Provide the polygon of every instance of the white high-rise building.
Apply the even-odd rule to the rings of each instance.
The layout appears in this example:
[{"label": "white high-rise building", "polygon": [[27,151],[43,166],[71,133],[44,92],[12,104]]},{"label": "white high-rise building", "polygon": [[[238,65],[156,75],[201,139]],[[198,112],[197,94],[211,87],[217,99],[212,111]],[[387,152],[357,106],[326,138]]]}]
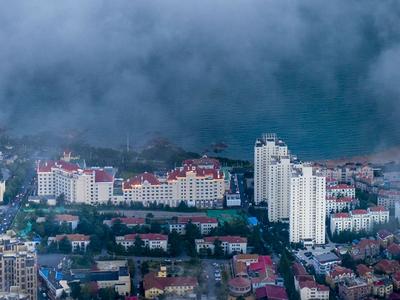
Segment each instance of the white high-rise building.
[{"label": "white high-rise building", "polygon": [[6,188],[5,181],[0,181],[0,203],[3,202],[3,199]]},{"label": "white high-rise building", "polygon": [[289,156],[288,146],[282,141],[277,138],[276,134],[264,134],[262,137],[256,140],[254,150],[254,200],[256,205],[263,201],[268,202],[268,176],[269,166],[273,158],[274,157]]},{"label": "white high-rise building", "polygon": [[289,222],[290,202],[290,190],[291,180],[292,164],[289,156],[282,156],[280,157],[272,157],[271,162],[268,167],[267,184],[268,213],[269,221],[274,222],[279,222],[277,221],[285,222]]},{"label": "white high-rise building", "polygon": [[312,166],[304,165],[293,170],[291,181],[290,215],[290,220],[289,224],[290,230],[290,242],[297,243],[302,242],[307,246],[318,244],[325,244],[326,195],[326,178],[321,174],[313,172]]}]

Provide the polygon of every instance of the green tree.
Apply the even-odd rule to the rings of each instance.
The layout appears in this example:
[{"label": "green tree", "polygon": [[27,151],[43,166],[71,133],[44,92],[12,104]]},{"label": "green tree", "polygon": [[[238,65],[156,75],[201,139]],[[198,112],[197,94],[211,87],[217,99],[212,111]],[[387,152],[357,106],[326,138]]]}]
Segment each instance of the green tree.
[{"label": "green tree", "polygon": [[97,235],[91,235],[90,238],[90,242],[88,246],[88,249],[96,253],[97,253],[101,252],[103,245],[102,241],[100,239]]},{"label": "green tree", "polygon": [[174,230],[169,234],[168,239],[170,246],[170,254],[173,256],[178,256],[182,253],[182,249],[183,243],[181,235],[179,234]]},{"label": "green tree", "polygon": [[78,299],[79,296],[81,292],[81,288],[80,283],[76,282],[72,282],[69,284],[71,291],[71,297],[74,299]]},{"label": "green tree", "polygon": [[214,242],[214,256],[217,258],[223,258],[225,254],[222,246],[222,242],[218,239],[217,238]]},{"label": "green tree", "polygon": [[68,237],[63,237],[58,243],[58,248],[60,251],[61,252],[67,254],[71,253],[72,249],[72,247],[71,242],[66,238]]},{"label": "green tree", "polygon": [[119,298],[117,293],[116,293],[115,289],[110,287],[111,288],[105,288],[99,289],[98,294],[99,298],[102,300],[108,300],[117,299]]},{"label": "green tree", "polygon": [[143,241],[138,234],[135,238],[134,247],[133,252],[134,250],[134,254],[138,256],[142,255],[143,251],[144,242]]}]

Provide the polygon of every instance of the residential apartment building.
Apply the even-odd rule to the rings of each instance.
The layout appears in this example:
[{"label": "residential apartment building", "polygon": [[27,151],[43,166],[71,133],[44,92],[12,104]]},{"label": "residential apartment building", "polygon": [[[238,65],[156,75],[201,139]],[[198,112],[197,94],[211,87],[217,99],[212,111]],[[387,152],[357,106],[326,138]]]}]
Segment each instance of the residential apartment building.
[{"label": "residential apartment building", "polygon": [[175,231],[180,234],[185,234],[186,230],[186,226],[189,222],[198,227],[200,232],[202,235],[206,235],[210,234],[211,230],[218,227],[218,220],[214,218],[202,216],[196,216],[188,217],[184,216],[182,217],[178,217],[176,222],[171,221],[168,225],[169,232]]},{"label": "residential apartment building", "polygon": [[226,186],[226,184],[223,172],[216,168],[202,168],[196,165],[184,164],[183,167],[176,168],[167,174],[166,178],[158,177],[150,173],[143,173],[128,180],[123,183],[123,189],[124,201],[127,203],[141,202],[145,206],[154,203],[177,207],[183,201],[189,206],[194,206],[202,208],[222,207]]},{"label": "residential apartment building", "polygon": [[3,292],[12,292],[16,290],[20,293],[27,294],[30,300],[37,300],[37,258],[35,250],[29,249],[23,242],[3,236],[0,241],[0,290]]},{"label": "residential apartment building", "polygon": [[80,168],[79,164],[70,163],[63,161],[44,161],[38,163],[37,169],[38,183],[38,196],[45,196],[52,195],[57,197],[63,194],[65,201],[77,203],[89,204],[93,205],[106,203],[112,200],[114,179],[112,168]]},{"label": "residential apartment building", "polygon": [[254,200],[257,205],[261,202],[268,202],[268,180],[269,166],[271,163],[273,157],[289,156],[289,151],[287,145],[274,134],[264,134],[262,137],[256,140],[254,148]]},{"label": "residential apartment building", "polygon": [[388,209],[392,209],[395,208],[395,204],[398,203],[400,203],[400,191],[391,189],[392,190],[384,190],[382,189],[378,191],[378,205],[384,206],[384,207]]},{"label": "residential apartment building", "polygon": [[346,230],[351,231],[372,231],[374,224],[378,224],[387,223],[389,220],[389,210],[388,210],[382,206],[374,206],[376,207],[371,207],[366,210],[362,209],[353,210],[348,213],[340,213],[332,214],[330,220],[330,227],[331,233],[339,233]]},{"label": "residential apartment building", "polygon": [[268,211],[268,215],[269,221],[274,222],[289,222],[290,200],[290,190],[291,180],[292,164],[289,156],[285,156],[277,157],[272,157],[269,166],[268,164],[267,187]]},{"label": "residential apartment building", "polygon": [[343,282],[342,281],[339,285],[339,293],[340,299],[347,300],[357,300],[366,298],[371,292],[371,286],[369,285],[363,280],[359,278],[354,278],[352,279],[348,279]]},{"label": "residential apartment building", "polygon": [[328,217],[331,213],[336,213],[341,212],[345,210],[349,211],[355,208],[358,202],[359,201],[355,198],[347,197],[336,198],[338,197],[327,197],[326,200],[326,213]]},{"label": "residential apartment building", "polygon": [[116,239],[116,243],[123,246],[127,249],[134,246],[137,238],[138,237],[142,240],[143,244],[143,247],[147,248],[151,250],[160,249],[166,252],[167,251],[168,241],[168,236],[166,235],[151,233],[147,233],[149,234],[130,234],[123,236],[117,236]]},{"label": "residential apartment building", "polygon": [[215,245],[215,241],[218,240],[221,242],[221,246],[223,250],[226,255],[237,254],[241,253],[245,254],[247,251],[247,238],[236,236],[209,236],[211,237],[206,237],[202,239],[196,239],[195,241],[196,251],[201,254],[207,254],[208,250],[212,254],[214,253]]},{"label": "residential apartment building", "polygon": [[305,166],[301,166],[293,170],[291,181],[291,187],[289,232],[290,242],[295,243],[303,242],[306,245],[325,244],[325,230],[326,208],[326,186],[325,177],[317,172],[313,172],[313,167],[306,165]]},{"label": "residential apartment building", "polygon": [[343,184],[338,184],[336,185],[328,185],[326,189],[326,193],[327,197],[338,197],[336,198],[342,197],[346,197],[355,198],[355,188],[353,185]]}]

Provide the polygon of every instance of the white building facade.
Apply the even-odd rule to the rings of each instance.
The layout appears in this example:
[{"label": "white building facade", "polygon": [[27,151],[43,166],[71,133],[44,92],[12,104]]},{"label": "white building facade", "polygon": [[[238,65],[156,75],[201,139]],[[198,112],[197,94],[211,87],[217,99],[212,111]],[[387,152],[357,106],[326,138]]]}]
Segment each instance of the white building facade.
[{"label": "white building facade", "polygon": [[283,156],[279,157],[273,157],[268,167],[267,186],[268,212],[269,221],[274,222],[279,222],[277,221],[285,222],[289,222],[290,200],[290,190],[291,180],[292,164],[289,156]]},{"label": "white building facade", "polygon": [[78,165],[62,161],[46,161],[38,163],[37,171],[38,181],[38,196],[46,196],[51,195],[57,197],[63,194],[65,201],[71,202],[95,205],[106,203],[112,199],[113,195],[113,191],[114,177],[108,172],[103,169],[98,168],[82,169]]},{"label": "white building facade", "polygon": [[284,142],[278,139],[277,134],[265,134],[260,138],[256,140],[254,148],[254,200],[256,205],[262,202],[268,202],[268,176],[269,166],[271,163],[273,157],[289,156],[289,152],[288,148]]},{"label": "white building facade", "polygon": [[291,181],[290,215],[289,229],[290,227],[290,242],[297,243],[301,242],[306,245],[325,244],[325,230],[326,208],[326,178],[321,174],[314,172],[312,166],[302,166],[293,171]]},{"label": "white building facade", "polygon": [[124,201],[127,203],[136,202],[140,202],[147,206],[153,203],[167,205],[171,207],[177,207],[183,201],[189,206],[195,206],[201,208],[221,207],[224,199],[225,189],[226,184],[223,173],[218,169],[203,168],[192,165],[184,165],[183,167],[177,168],[167,174],[167,178],[159,178],[150,173],[144,173],[128,180],[123,183],[123,189]]},{"label": "white building facade", "polygon": [[374,224],[378,224],[387,223],[389,220],[389,210],[381,206],[377,206],[375,207],[371,207],[366,210],[360,209],[351,211],[348,213],[337,213],[331,215],[330,224],[330,230],[332,234],[341,232],[346,231],[353,231],[357,232],[361,231],[365,231],[370,232],[373,228]]}]

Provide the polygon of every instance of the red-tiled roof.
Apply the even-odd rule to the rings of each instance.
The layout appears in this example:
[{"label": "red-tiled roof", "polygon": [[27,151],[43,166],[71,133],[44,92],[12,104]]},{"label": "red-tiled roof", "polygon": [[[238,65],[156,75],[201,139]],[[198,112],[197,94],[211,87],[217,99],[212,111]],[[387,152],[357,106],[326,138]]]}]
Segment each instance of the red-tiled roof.
[{"label": "red-tiled roof", "polygon": [[95,172],[95,182],[113,182],[114,179],[112,175],[105,171],[100,169],[96,169]]},{"label": "red-tiled roof", "polygon": [[303,265],[297,262],[295,262],[294,264],[293,262],[292,268],[294,275],[298,276],[301,275],[308,275],[307,271],[306,270]]},{"label": "red-tiled roof", "polygon": [[343,267],[339,266],[335,266],[329,273],[330,277],[334,278],[340,276],[348,274],[350,275],[353,274],[353,271],[350,269]]},{"label": "red-tiled roof", "polygon": [[147,182],[152,185],[158,185],[161,183],[160,182],[154,174],[145,172],[130,179],[124,182],[123,185],[124,189],[130,189],[132,186],[141,185],[145,182]]},{"label": "red-tiled roof", "polygon": [[143,282],[143,286],[145,290],[147,290],[153,288],[157,288],[161,290],[163,290],[168,287],[173,286],[197,287],[198,286],[198,282],[196,278],[194,277],[157,277],[155,273],[149,273],[144,276]]},{"label": "red-tiled roof", "polygon": [[399,282],[400,282],[400,272],[397,272],[393,274],[392,277],[394,279]]},{"label": "red-tiled roof", "polygon": [[256,297],[257,299],[261,299],[265,297],[267,297],[267,299],[278,300],[284,300],[289,299],[285,289],[284,287],[271,285],[267,285],[264,287],[258,288],[256,291]]},{"label": "red-tiled roof", "polygon": [[350,212],[354,215],[368,214],[367,210],[363,209],[355,209],[357,210],[353,210]]},{"label": "red-tiled roof", "polygon": [[208,223],[218,223],[218,220],[215,218],[208,217],[204,216],[181,216],[183,217],[178,217],[178,223],[182,223],[185,224],[189,222],[190,221],[193,223],[203,223],[201,224]]},{"label": "red-tiled roof", "polygon": [[388,211],[388,209],[387,209],[383,206],[375,206],[373,207],[369,207],[369,210],[372,212],[379,212]]},{"label": "red-tiled roof", "polygon": [[168,236],[166,235],[151,233],[147,233],[149,234],[129,234],[124,236],[124,239],[128,241],[133,241],[137,238],[135,237],[138,236],[143,240],[161,240],[166,241],[168,240]]},{"label": "red-tiled roof", "polygon": [[334,216],[332,217],[337,218],[350,218],[350,214],[348,213],[336,213],[332,215]]},{"label": "red-tiled roof", "polygon": [[359,264],[358,266],[357,264],[356,270],[358,275],[360,276],[364,276],[368,273],[371,273],[372,271],[372,269],[367,266],[363,264]]},{"label": "red-tiled roof", "polygon": [[395,256],[400,255],[400,245],[393,243],[391,244],[387,247],[387,251],[393,255]]},{"label": "red-tiled roof", "polygon": [[379,190],[378,194],[381,196],[400,196],[400,191],[398,190]]},{"label": "red-tiled roof", "polygon": [[247,238],[242,237],[238,236],[211,236],[209,237],[205,237],[204,240],[207,243],[214,243],[214,241],[218,239],[219,241],[229,243],[247,243]]},{"label": "red-tiled roof", "polygon": [[354,186],[349,185],[345,184],[339,184],[337,185],[333,185],[326,187],[327,190],[342,189],[354,189]]},{"label": "red-tiled roof", "polygon": [[60,241],[66,237],[69,241],[90,241],[90,237],[82,234],[64,234],[60,235],[56,235],[55,238],[56,241]]},{"label": "red-tiled roof", "polygon": [[361,240],[356,246],[356,248],[363,249],[367,247],[376,246],[378,247],[379,246],[379,242],[375,240],[367,239],[363,239],[365,240]]},{"label": "red-tiled roof", "polygon": [[66,214],[57,214],[59,215],[55,215],[55,220],[59,222],[66,222],[79,221],[79,216],[72,215]]},{"label": "red-tiled roof", "polygon": [[247,288],[251,286],[251,283],[249,279],[242,277],[236,277],[229,280],[228,285],[233,287],[236,288]]},{"label": "red-tiled roof", "polygon": [[144,218],[126,217],[122,217],[118,218],[113,218],[111,219],[111,223],[115,223],[118,220],[120,220],[120,222],[126,225],[141,225],[145,224],[145,220]]}]

